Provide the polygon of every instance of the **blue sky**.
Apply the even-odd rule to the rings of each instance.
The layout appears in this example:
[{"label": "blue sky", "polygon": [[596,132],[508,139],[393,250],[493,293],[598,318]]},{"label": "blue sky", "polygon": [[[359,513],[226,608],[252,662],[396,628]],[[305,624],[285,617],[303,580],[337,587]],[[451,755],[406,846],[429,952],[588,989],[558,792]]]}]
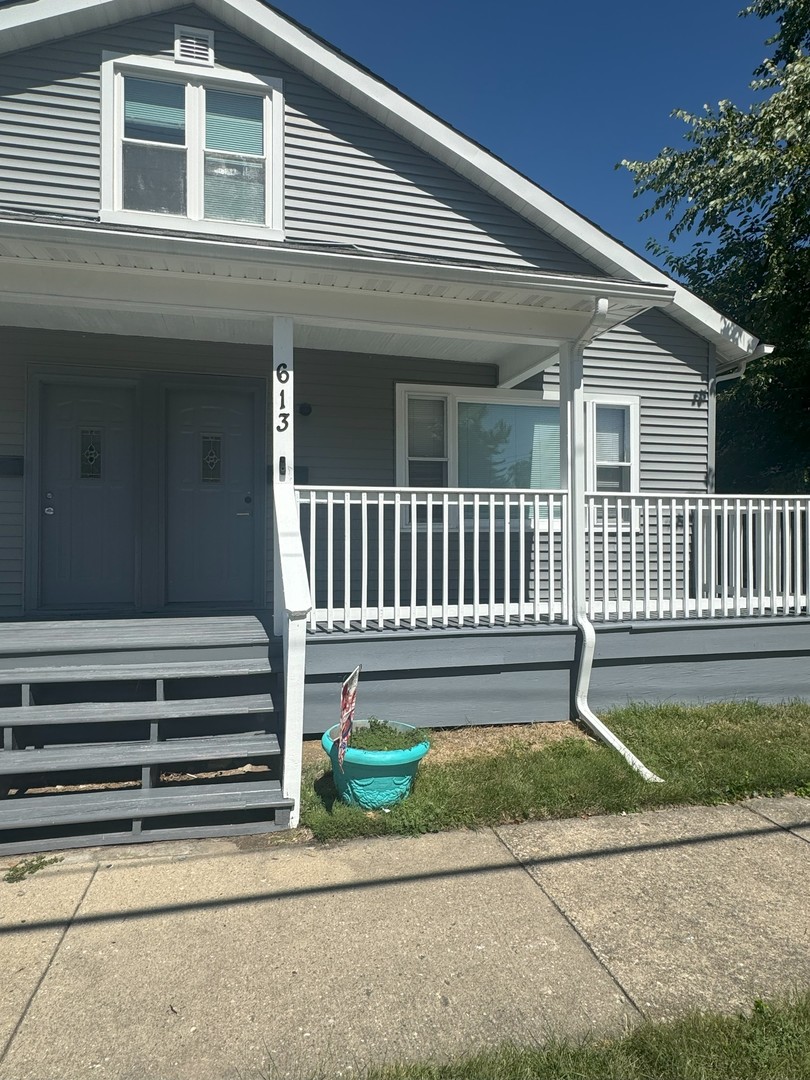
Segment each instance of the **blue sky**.
[{"label": "blue sky", "polygon": [[645,205],[632,198],[633,181],[625,170],[614,171],[614,164],[623,158],[650,159],[665,145],[679,144],[684,125],[668,116],[675,107],[696,111],[725,97],[745,105],[751,73],[765,55],[769,26],[757,18],[738,19],[744,0],[676,0],[668,6],[651,0],[566,0],[499,0],[410,0],[400,5],[376,0],[273,0],[274,4],[501,157],[632,248],[642,253],[649,235],[666,236],[666,224],[661,217],[641,224],[636,219]]}]

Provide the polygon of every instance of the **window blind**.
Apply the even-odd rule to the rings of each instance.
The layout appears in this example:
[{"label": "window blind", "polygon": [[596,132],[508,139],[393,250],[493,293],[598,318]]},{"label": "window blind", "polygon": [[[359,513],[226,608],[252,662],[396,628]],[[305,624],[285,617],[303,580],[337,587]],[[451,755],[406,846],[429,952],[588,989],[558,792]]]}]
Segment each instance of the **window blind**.
[{"label": "window blind", "polygon": [[612,463],[622,463],[627,462],[627,413],[625,407],[614,407],[598,406],[596,410],[595,453],[597,462]]},{"label": "window blind", "polygon": [[263,97],[208,89],[206,93],[206,149],[223,150],[241,154],[262,156],[264,152],[263,113]]},{"label": "window blind", "polygon": [[185,143],[185,89],[183,85],[126,77],[124,92],[124,138],[180,145]]}]

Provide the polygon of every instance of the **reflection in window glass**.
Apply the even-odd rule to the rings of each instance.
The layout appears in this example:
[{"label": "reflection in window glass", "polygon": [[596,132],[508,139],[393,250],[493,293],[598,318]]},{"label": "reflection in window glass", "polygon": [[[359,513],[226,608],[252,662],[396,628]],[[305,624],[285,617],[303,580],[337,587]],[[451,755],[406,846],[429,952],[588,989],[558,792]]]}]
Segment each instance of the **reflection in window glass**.
[{"label": "reflection in window glass", "polygon": [[185,86],[179,83],[169,83],[126,77],[124,81],[124,138],[129,139],[177,145],[185,145]]},{"label": "reflection in window glass", "polygon": [[479,488],[559,489],[560,485],[560,446],[559,407],[543,407],[458,402],[459,487]]}]

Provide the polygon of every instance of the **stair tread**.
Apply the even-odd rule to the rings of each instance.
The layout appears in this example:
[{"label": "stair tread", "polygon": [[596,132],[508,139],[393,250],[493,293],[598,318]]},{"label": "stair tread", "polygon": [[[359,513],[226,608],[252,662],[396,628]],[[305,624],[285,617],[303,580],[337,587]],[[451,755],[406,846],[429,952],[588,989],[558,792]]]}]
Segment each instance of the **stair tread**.
[{"label": "stair tread", "polygon": [[157,701],[133,702],[97,702],[0,708],[0,726],[20,727],[44,724],[111,723],[235,715],[249,715],[275,711],[272,696],[264,694]]},{"label": "stair tread", "polygon": [[4,684],[97,681],[145,680],[202,677],[220,677],[234,675],[267,674],[274,671],[269,659],[255,659],[243,660],[199,661],[137,664],[84,665],[29,667],[0,670],[0,683]]},{"label": "stair tread", "polygon": [[198,647],[223,645],[267,644],[269,640],[267,632],[259,619],[254,616],[215,616],[207,617],[40,621],[8,623],[0,627],[0,655],[53,652],[66,653],[98,648],[106,651],[120,649],[151,649],[175,646]]},{"label": "stair tread", "polygon": [[166,815],[260,809],[288,809],[293,807],[294,801],[283,796],[280,783],[274,779],[259,782],[185,786],[88,792],[77,794],[24,797],[0,800],[0,829],[49,827],[64,824],[133,818],[140,819]]},{"label": "stair tread", "polygon": [[44,749],[0,751],[0,775],[10,776],[46,772],[78,771],[95,768],[116,768],[128,765],[155,765],[183,762],[271,756],[281,753],[276,735],[243,735],[197,737],[156,742],[129,742],[77,745]]}]

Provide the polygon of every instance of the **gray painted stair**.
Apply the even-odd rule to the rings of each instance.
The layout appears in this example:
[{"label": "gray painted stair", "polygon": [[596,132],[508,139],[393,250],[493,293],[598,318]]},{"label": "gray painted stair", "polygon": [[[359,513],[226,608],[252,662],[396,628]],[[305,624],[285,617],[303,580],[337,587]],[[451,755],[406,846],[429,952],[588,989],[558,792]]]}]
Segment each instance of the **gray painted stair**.
[{"label": "gray painted stair", "polygon": [[281,786],[277,781],[266,780],[261,782],[212,784],[198,787],[182,785],[144,790],[119,790],[92,792],[92,799],[85,793],[5,800],[3,804],[4,824],[9,828],[13,827],[30,829],[78,823],[151,818],[183,814],[192,814],[272,808],[282,810],[292,809],[293,801],[283,797]]},{"label": "gray painted stair", "polygon": [[[36,787],[52,789],[43,794],[0,797],[0,851],[10,853],[102,844],[273,831],[288,826],[293,802],[283,797],[280,739],[272,728],[280,723],[273,696],[281,669],[279,643],[271,641],[261,621],[254,617],[225,617],[106,620],[6,624],[0,627],[0,683],[14,703],[0,709],[0,771],[6,790],[36,776]],[[203,777],[181,784],[158,782],[172,764],[196,763],[195,772],[213,772],[222,761],[237,769],[255,761],[267,766],[263,779],[245,783],[237,771],[227,782]],[[118,788],[122,767],[141,777],[140,788]],[[60,777],[84,784],[92,790],[59,791]],[[147,691],[151,701],[117,700]],[[146,724],[149,728],[127,732],[120,724]],[[22,748],[29,741],[47,742],[47,747]],[[194,698],[180,699],[184,685]],[[98,700],[75,702],[80,695]]]},{"label": "gray painted stair", "polygon": [[158,766],[178,763],[241,759],[251,761],[280,754],[279,744],[275,735],[240,735],[174,739],[158,742],[125,742],[67,746],[56,748],[16,750],[0,752],[0,775],[15,776],[39,773],[133,766]]},{"label": "gray painted stair", "polygon": [[75,724],[133,722],[143,721],[156,722],[165,719],[175,719],[266,714],[275,711],[272,695],[266,694],[215,697],[159,701],[131,702],[92,702],[47,706],[11,707],[0,710],[0,726],[16,727]]},{"label": "gray painted stair", "polygon": [[72,665],[53,667],[25,667],[0,670],[0,684],[32,684],[105,681],[209,678],[273,673],[273,668],[269,660],[262,659],[180,663],[162,663],[107,665]]}]

